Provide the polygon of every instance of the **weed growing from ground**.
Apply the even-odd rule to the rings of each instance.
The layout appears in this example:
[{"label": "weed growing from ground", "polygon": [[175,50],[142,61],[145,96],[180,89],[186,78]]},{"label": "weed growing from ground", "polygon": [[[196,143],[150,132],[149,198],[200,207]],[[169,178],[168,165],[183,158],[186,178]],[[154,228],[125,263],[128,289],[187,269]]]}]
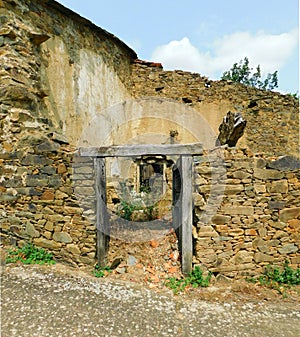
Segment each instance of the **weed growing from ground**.
[{"label": "weed growing from ground", "polygon": [[185,290],[185,288],[190,287],[194,288],[199,287],[208,287],[210,283],[211,276],[211,272],[205,277],[203,276],[203,272],[200,268],[200,267],[196,266],[192,272],[186,277],[181,279],[174,278],[168,278],[165,283],[165,285],[171,289],[172,289],[174,294],[177,294]]},{"label": "weed growing from ground", "polygon": [[266,286],[273,289],[277,290],[281,294],[285,293],[287,287],[289,287],[300,284],[300,267],[295,270],[290,267],[287,260],[284,264],[283,269],[278,267],[274,267],[270,265],[265,268],[264,274],[256,278],[246,279],[251,282],[258,283],[263,286]]},{"label": "weed growing from ground", "polygon": [[29,243],[30,244],[27,244],[21,248],[11,249],[8,252],[8,254],[6,259],[6,263],[15,263],[19,261],[24,264],[39,264],[41,265],[46,264],[50,264],[51,265],[56,263],[53,259],[53,255],[50,253],[41,248],[36,248],[33,244]]},{"label": "weed growing from ground", "polygon": [[107,266],[103,267],[99,267],[97,264],[92,272],[93,275],[98,278],[104,277],[106,274],[111,272],[111,271],[110,267]]}]

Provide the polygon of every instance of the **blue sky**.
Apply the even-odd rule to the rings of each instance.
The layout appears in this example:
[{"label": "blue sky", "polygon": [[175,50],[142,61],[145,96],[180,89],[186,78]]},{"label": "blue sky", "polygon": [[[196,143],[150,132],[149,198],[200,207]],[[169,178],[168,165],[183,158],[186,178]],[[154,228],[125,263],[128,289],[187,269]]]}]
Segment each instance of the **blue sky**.
[{"label": "blue sky", "polygon": [[298,0],[253,0],[249,1],[235,0],[150,0],[146,1],[130,0],[59,0],[60,3],[76,12],[117,36],[136,51],[140,59],[162,62],[165,70],[180,69],[199,73],[212,79],[219,79],[224,71],[230,69],[232,65],[247,56],[253,69],[259,64],[264,76],[278,69],[279,85],[278,90],[285,93],[295,93],[299,91],[299,17]]}]

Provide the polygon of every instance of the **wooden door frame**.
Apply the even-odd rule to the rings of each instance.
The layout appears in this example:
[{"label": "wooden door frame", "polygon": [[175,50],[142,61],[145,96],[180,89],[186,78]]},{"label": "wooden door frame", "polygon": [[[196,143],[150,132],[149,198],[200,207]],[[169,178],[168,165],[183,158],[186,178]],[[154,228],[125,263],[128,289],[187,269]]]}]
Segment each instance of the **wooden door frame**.
[{"label": "wooden door frame", "polygon": [[178,169],[181,183],[180,191],[175,191],[174,182],[172,187],[173,191],[172,195],[173,201],[173,227],[179,229],[179,240],[182,259],[182,273],[189,274],[192,270],[192,258],[193,254],[192,239],[193,213],[193,205],[192,196],[193,188],[192,184],[193,168],[193,156],[203,154],[203,148],[201,143],[194,143],[190,144],[143,144],[101,147],[79,148],[79,155],[85,157],[92,157],[94,160],[95,182],[96,204],[97,254],[98,265],[103,268],[107,263],[107,256],[109,237],[109,222],[106,204],[106,157],[129,157],[149,155],[179,155],[179,158],[173,169],[173,178],[174,176],[174,171]]}]

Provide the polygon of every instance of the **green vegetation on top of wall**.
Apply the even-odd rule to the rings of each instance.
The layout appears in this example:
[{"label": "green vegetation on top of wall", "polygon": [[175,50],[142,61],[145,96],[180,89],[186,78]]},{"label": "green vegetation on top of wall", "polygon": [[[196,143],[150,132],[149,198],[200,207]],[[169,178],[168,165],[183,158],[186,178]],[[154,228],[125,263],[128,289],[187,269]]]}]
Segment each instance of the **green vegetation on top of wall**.
[{"label": "green vegetation on top of wall", "polygon": [[262,79],[260,64],[256,68],[256,72],[252,73],[253,68],[249,68],[249,59],[245,56],[244,60],[240,60],[239,63],[234,63],[230,70],[223,73],[222,78],[224,80],[230,80],[234,82],[240,83],[254,87],[264,90],[273,90],[278,87],[278,80],[277,71],[271,74],[269,73],[265,79]]}]

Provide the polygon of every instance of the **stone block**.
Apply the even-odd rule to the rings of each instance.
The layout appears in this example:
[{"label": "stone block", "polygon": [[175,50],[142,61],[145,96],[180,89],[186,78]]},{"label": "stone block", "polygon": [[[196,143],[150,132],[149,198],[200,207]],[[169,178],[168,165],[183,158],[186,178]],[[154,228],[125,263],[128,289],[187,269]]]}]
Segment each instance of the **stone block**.
[{"label": "stone block", "polygon": [[257,235],[257,231],[255,229],[251,228],[252,229],[246,229],[245,231],[245,235],[248,236],[256,236]]},{"label": "stone block", "polygon": [[259,236],[261,237],[265,237],[267,234],[267,229],[264,227],[262,227],[258,229]]},{"label": "stone block", "polygon": [[266,192],[266,185],[262,184],[254,184],[254,190],[256,194],[261,194]]},{"label": "stone block", "polygon": [[225,195],[228,195],[239,194],[244,191],[244,186],[242,185],[234,185],[226,184],[225,187],[224,191]]},{"label": "stone block", "polygon": [[53,162],[52,160],[42,155],[38,155],[28,154],[21,160],[21,164],[27,166],[31,165],[34,166],[34,165],[45,166],[52,164]]},{"label": "stone block", "polygon": [[53,239],[52,238],[52,232],[46,231],[43,233],[43,236],[47,238],[49,240]]},{"label": "stone block", "polygon": [[[15,226],[17,226],[21,224],[21,222],[20,218],[19,218],[15,216],[8,216],[6,219],[10,225]],[[4,218],[3,220],[5,220]]]},{"label": "stone block", "polygon": [[268,168],[269,167],[285,171],[293,170],[297,170],[300,169],[300,161],[298,158],[291,156],[284,156],[274,161],[270,161],[268,164]]},{"label": "stone block", "polygon": [[300,207],[295,207],[291,208],[287,208],[280,210],[280,212],[279,219],[284,222],[286,222],[293,219],[298,219],[296,218],[300,217]]},{"label": "stone block", "polygon": [[273,239],[269,241],[267,241],[267,246],[270,247],[278,247],[280,245],[280,241],[277,239]]},{"label": "stone block", "polygon": [[63,208],[66,213],[73,214],[82,214],[83,210],[79,207],[64,206],[64,208]]},{"label": "stone block", "polygon": [[300,245],[300,232],[296,232],[298,233],[292,233],[290,237],[292,239],[290,240],[294,242],[299,245]]},{"label": "stone block", "polygon": [[300,255],[298,256],[292,257],[290,258],[291,262],[291,264],[295,265],[299,265],[300,263]]},{"label": "stone block", "polygon": [[206,255],[202,257],[198,257],[199,261],[204,264],[211,264],[215,263],[216,259],[217,261],[217,256],[216,254],[208,255],[210,254]]},{"label": "stone block", "polygon": [[45,216],[46,218],[52,222],[60,222],[64,221],[64,216],[59,214],[53,214]]},{"label": "stone block", "polygon": [[294,244],[286,244],[284,245],[280,248],[277,250],[281,253],[280,254],[286,255],[287,254],[294,253],[298,251],[298,247]]},{"label": "stone block", "polygon": [[255,158],[255,167],[258,168],[262,169],[266,166],[266,162],[265,159],[261,158],[257,158],[256,160]]},{"label": "stone block", "polygon": [[62,186],[62,180],[60,175],[51,175],[53,176],[49,176],[49,187],[57,188],[61,186]]},{"label": "stone block", "polygon": [[265,262],[270,262],[274,261],[274,257],[270,255],[262,253],[263,252],[258,252],[254,254],[254,259],[256,263]]},{"label": "stone block", "polygon": [[95,194],[94,188],[92,187],[78,187],[76,185],[74,191],[76,195],[83,196],[90,196]]},{"label": "stone block", "polygon": [[74,170],[74,174],[82,174],[89,175],[93,174],[93,167],[87,166],[83,166],[81,167],[76,167]]},{"label": "stone block", "polygon": [[283,178],[284,174],[285,173],[276,170],[270,169],[263,169],[255,168],[254,171],[254,177],[258,179],[265,180],[278,180]]},{"label": "stone block", "polygon": [[286,204],[286,201],[269,201],[269,209],[274,210],[272,209],[277,209],[279,210],[284,208]]},{"label": "stone block", "polygon": [[40,237],[40,232],[35,229],[34,225],[29,222],[26,225],[26,234],[30,236],[31,237],[36,238]]},{"label": "stone block", "polygon": [[205,201],[203,197],[199,194],[197,193],[193,193],[193,201],[195,206],[203,206],[205,205]]},{"label": "stone block", "polygon": [[195,184],[198,185],[207,185],[208,183],[208,181],[202,177],[200,176],[198,176],[195,180]]},{"label": "stone block", "polygon": [[0,196],[0,202],[4,202],[2,203],[14,201],[18,199],[19,197],[17,195],[13,195],[5,193],[1,193]]},{"label": "stone block", "polygon": [[62,244],[53,240],[49,240],[45,238],[39,237],[40,238],[36,238],[33,240],[33,244],[40,247],[53,250],[57,250],[61,248]]},{"label": "stone block", "polygon": [[56,190],[55,194],[55,198],[58,199],[64,199],[68,198],[68,194],[65,193],[59,190]]},{"label": "stone block", "polygon": [[250,173],[249,173],[245,171],[240,170],[233,172],[232,176],[237,179],[242,179],[240,180],[247,179],[250,177]]},{"label": "stone block", "polygon": [[67,243],[71,243],[72,241],[72,237],[66,232],[54,232],[53,237],[54,240],[58,242]]},{"label": "stone block", "polygon": [[235,229],[231,229],[228,231],[228,235],[233,236],[242,236],[244,234],[244,230],[240,228],[233,228]]},{"label": "stone block", "polygon": [[214,237],[218,236],[218,234],[214,229],[213,227],[208,225],[203,225],[205,226],[201,226],[198,232],[199,237]]},{"label": "stone block", "polygon": [[202,166],[198,165],[195,169],[198,174],[203,175],[201,174],[206,175],[210,175],[212,171],[212,168],[208,166]]},{"label": "stone block", "polygon": [[287,180],[276,180],[278,181],[273,181],[272,183],[267,185],[267,189],[269,193],[288,193],[288,184]]},{"label": "stone block", "polygon": [[36,186],[43,187],[48,187],[49,185],[49,179],[47,175],[43,174],[38,174],[36,175],[28,175],[26,178],[26,186],[31,187],[38,187]]},{"label": "stone block", "polygon": [[244,250],[240,250],[242,251],[237,252],[230,260],[231,263],[238,264],[250,263],[253,261],[254,253],[254,252]]},{"label": "stone block", "polygon": [[53,222],[49,221],[47,221],[45,227],[46,230],[49,231],[53,231],[54,227],[54,226]]},{"label": "stone block", "polygon": [[36,152],[39,153],[50,152],[54,152],[58,150],[60,146],[56,143],[50,140],[45,140],[45,141],[41,143],[36,146]]},{"label": "stone block", "polygon": [[279,221],[277,222],[276,222],[270,221],[269,224],[271,227],[278,229],[282,229],[286,227],[288,225],[284,222]]},{"label": "stone block", "polygon": [[242,170],[249,169],[253,167],[253,163],[246,159],[246,160],[234,158],[236,159],[233,162],[233,167],[239,170],[242,169]]},{"label": "stone block", "polygon": [[46,220],[41,218],[42,216],[42,215],[41,213],[37,219],[37,217],[35,217],[36,221],[38,219],[38,223],[37,221],[38,226],[43,227],[45,225],[46,221]]},{"label": "stone block", "polygon": [[214,215],[211,219],[211,222],[214,224],[218,225],[222,225],[229,222],[231,218],[230,216],[221,215],[217,214],[218,215]]},{"label": "stone block", "polygon": [[227,233],[229,229],[229,226],[225,225],[217,225],[213,226],[217,232],[222,233],[220,232],[224,233]]},{"label": "stone block", "polygon": [[289,220],[288,223],[289,227],[293,229],[299,230],[300,228],[300,219],[291,219],[293,220]]},{"label": "stone block", "polygon": [[56,174],[56,169],[52,166],[44,166],[46,167],[42,167],[40,168],[40,172],[45,174],[50,175]]},{"label": "stone block", "polygon": [[75,255],[80,255],[81,253],[80,249],[77,245],[73,244],[67,244],[66,248],[67,250],[68,251]]},{"label": "stone block", "polygon": [[224,236],[222,235],[217,238],[221,241],[228,241],[232,239],[232,237],[226,236]]},{"label": "stone block", "polygon": [[64,163],[60,163],[57,167],[57,173],[60,174],[66,173],[67,171],[66,165]]},{"label": "stone block", "polygon": [[222,207],[222,211],[224,214],[231,215],[252,215],[254,212],[254,208],[251,206],[236,206],[231,205]]},{"label": "stone block", "polygon": [[254,249],[262,247],[266,245],[266,241],[260,238],[261,237],[257,237],[253,240],[252,244]]},{"label": "stone block", "polygon": [[54,191],[50,190],[45,190],[47,191],[44,191],[40,197],[41,200],[53,201],[54,199]]}]

